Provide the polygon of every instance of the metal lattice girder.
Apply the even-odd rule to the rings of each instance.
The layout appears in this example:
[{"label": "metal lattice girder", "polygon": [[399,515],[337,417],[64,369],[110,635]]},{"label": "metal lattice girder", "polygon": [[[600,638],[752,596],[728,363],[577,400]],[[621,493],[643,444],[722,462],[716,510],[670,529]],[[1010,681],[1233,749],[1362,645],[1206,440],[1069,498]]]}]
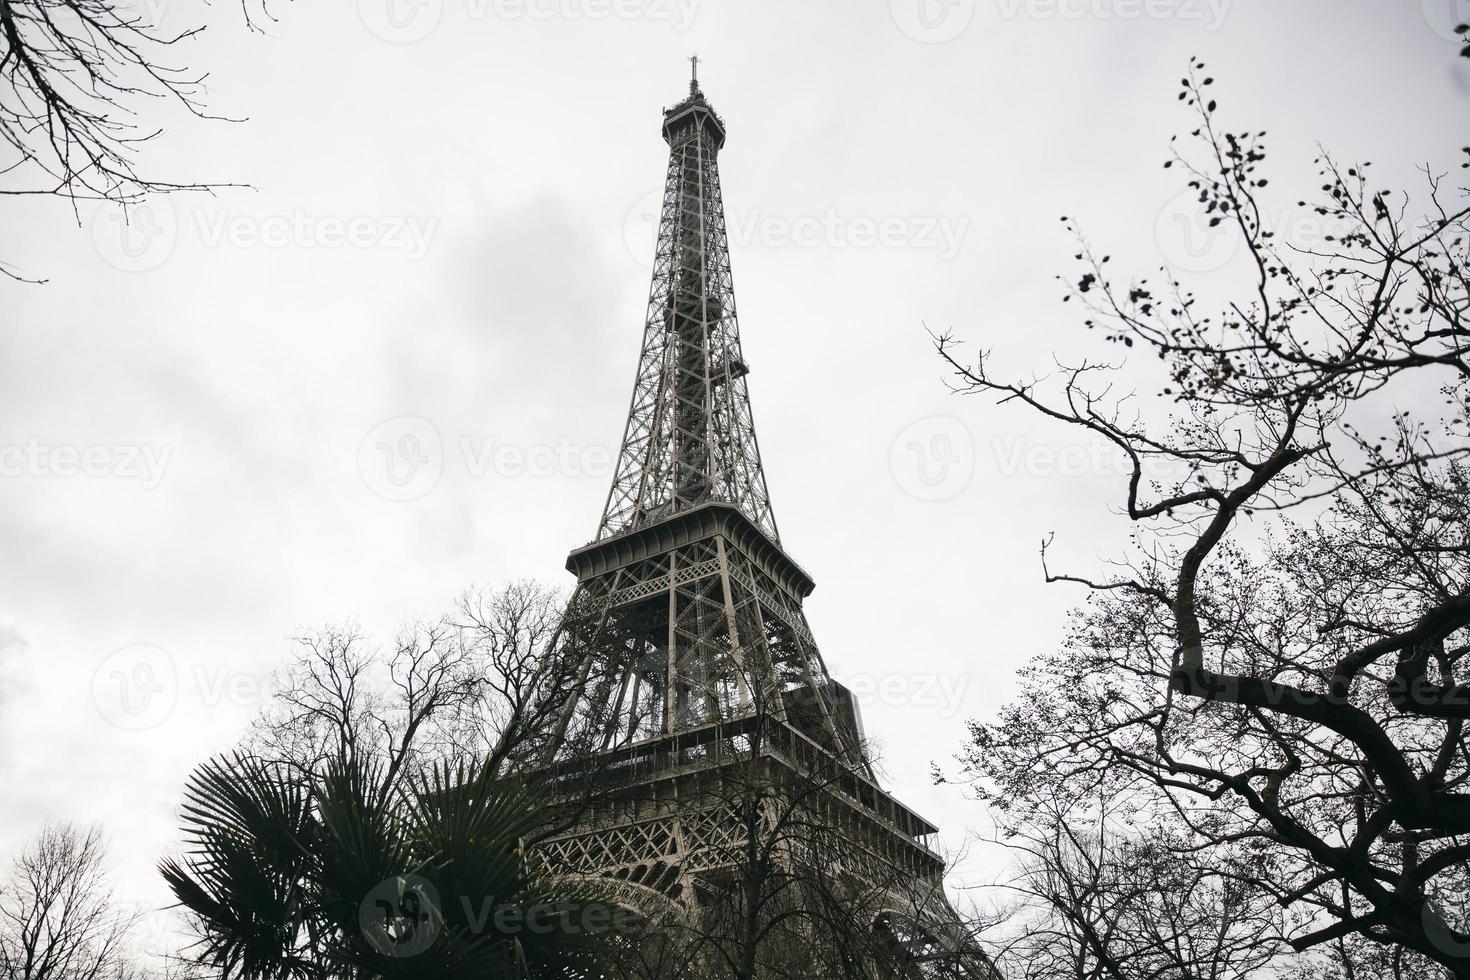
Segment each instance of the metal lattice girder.
[{"label": "metal lattice girder", "polygon": [[[597,773],[599,804],[583,812],[579,825],[538,845],[538,854],[550,872],[629,881],[690,901],[698,890],[689,888],[713,872],[740,868],[751,830],[769,842],[776,833],[789,861],[802,862],[802,828],[841,828],[842,845],[824,836],[820,858],[829,874],[845,875],[941,903],[943,860],[918,839],[933,829],[861,773],[841,766],[830,753],[788,725],[771,719],[746,719],[737,723],[709,725],[697,732],[600,754],[591,770]],[[763,816],[751,825],[746,809],[753,804]],[[680,750],[698,746],[697,763]],[[790,819],[791,807],[800,807],[801,817]],[[577,767],[561,766],[557,773],[577,772]],[[754,805],[746,793],[758,793],[760,802]]]},{"label": "metal lattice girder", "polygon": [[[918,945],[901,926],[912,921],[940,926],[954,918],[943,898],[942,861],[923,841],[935,828],[879,788],[862,742],[856,703],[829,675],[802,608],[815,583],[780,547],[754,434],[736,317],[716,157],[726,137],[723,123],[693,83],[689,98],[665,112],[664,132],[670,151],[643,343],[622,447],[597,538],[567,558],[579,581],[554,642],[553,658],[574,668],[550,695],[562,703],[556,727],[536,746],[540,780],[582,807],[569,828],[537,845],[536,855],[554,875],[596,876],[647,900],[699,905],[701,895],[714,895],[755,834],[767,839],[777,820],[711,802],[710,791],[738,769],[766,800],[816,799],[816,820],[841,831],[843,854],[808,856],[828,872],[873,882],[896,881],[891,930],[896,946]],[[787,861],[803,861],[800,845],[789,845]],[[914,895],[938,896],[932,910]],[[597,783],[591,806],[581,794]]]},{"label": "metal lattice girder", "polygon": [[[792,723],[848,762],[867,767],[855,714],[845,716],[834,699],[834,687],[805,618],[798,589],[806,581],[795,567],[781,575],[784,556],[742,512],[726,504],[712,504],[580,551],[586,565],[558,638],[558,655],[582,664],[576,689],[568,692],[563,731],[556,738],[560,752],[599,751],[751,715],[758,709]],[[766,553],[756,561],[749,543],[765,539]],[[721,517],[705,521],[709,508],[720,509]],[[621,552],[610,559],[597,552]]]},{"label": "metal lattice girder", "polygon": [[778,537],[756,441],[745,377],[749,370],[741,352],[717,159],[724,137],[724,125],[698,91],[666,114],[665,135],[671,150],[663,197],[643,342],[629,415],[613,482],[598,533],[599,538],[637,528],[689,507],[716,500],[734,504],[775,541]]}]

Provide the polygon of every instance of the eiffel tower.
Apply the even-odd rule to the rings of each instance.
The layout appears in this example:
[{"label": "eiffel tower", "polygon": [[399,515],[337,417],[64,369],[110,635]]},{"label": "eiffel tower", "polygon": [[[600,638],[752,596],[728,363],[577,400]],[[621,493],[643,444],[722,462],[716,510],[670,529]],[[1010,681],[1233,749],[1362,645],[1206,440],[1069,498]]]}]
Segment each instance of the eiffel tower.
[{"label": "eiffel tower", "polygon": [[829,676],[801,606],[815,582],[782,548],[761,463],[746,382],[750,367],[741,350],[717,160],[727,129],[700,89],[694,57],[689,95],[663,113],[662,135],[670,147],[643,339],[625,432],[596,539],[571,553],[566,567],[578,577],[556,651],[576,666],[558,725],[541,750],[540,772],[550,781],[581,773],[617,779],[617,790],[579,815],[573,827],[538,846],[543,859],[559,873],[599,878],[634,908],[678,914],[706,903],[743,832],[726,807],[704,805],[701,790],[726,768],[758,756],[760,779],[800,790],[821,778],[824,811],[868,866],[867,880],[882,878],[885,898],[871,925],[910,953],[912,977],[992,977],[982,958],[956,967],[957,919],[943,896],[943,860],[925,842],[937,828],[881,789],[865,748],[858,706],[850,692]]}]

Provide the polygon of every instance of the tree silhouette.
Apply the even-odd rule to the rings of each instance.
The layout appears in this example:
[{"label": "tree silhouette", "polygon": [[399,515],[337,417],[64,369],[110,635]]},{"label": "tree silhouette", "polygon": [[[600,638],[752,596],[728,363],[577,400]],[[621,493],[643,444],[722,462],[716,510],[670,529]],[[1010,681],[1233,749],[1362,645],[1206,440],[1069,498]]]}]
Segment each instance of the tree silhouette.
[{"label": "tree silhouette", "polygon": [[1470,888],[1470,684],[1470,463],[1470,194],[1430,170],[1420,203],[1369,178],[1369,164],[1348,167],[1321,155],[1321,191],[1311,213],[1332,228],[1319,244],[1279,241],[1269,226],[1265,133],[1222,130],[1205,65],[1193,61],[1178,97],[1196,114],[1195,154],[1177,149],[1164,166],[1184,172],[1205,226],[1240,242],[1246,279],[1213,313],[1167,269],[1161,282],[1120,280],[1079,233],[1078,273],[1063,299],[1083,309],[1084,335],[1050,375],[1019,381],[998,377],[987,355],[962,361],[951,336],[937,338],[961,390],[991,394],[1110,445],[1128,464],[1119,506],[1133,526],[1126,555],[1104,574],[1059,573],[1041,556],[1047,581],[1080,583],[1092,591],[1061,649],[1039,657],[1023,671],[1022,693],[993,723],[975,726],[965,762],[993,799],[1020,812],[1048,798],[1126,787],[1187,831],[1185,845],[1299,915],[1285,938],[1296,951],[1332,946],[1347,937],[1406,949],[1422,968],[1470,978],[1463,900]]},{"label": "tree silhouette", "polygon": [[[77,201],[111,202],[126,208],[139,204],[150,194],[206,190],[222,185],[163,178],[140,166],[140,150],[160,135],[159,111],[171,105],[194,117],[212,118],[204,102],[206,72],[182,65],[182,51],[202,26],[169,33],[127,4],[112,0],[0,0],[0,140],[7,152],[0,159],[0,196],[54,195],[66,198],[78,216]],[[17,269],[0,260],[0,274],[29,282]]]},{"label": "tree silhouette", "polygon": [[240,751],[201,765],[188,784],[183,811],[188,854],[165,862],[160,870],[200,930],[196,959],[223,976],[246,980],[350,976],[423,978],[540,976],[593,968],[612,940],[641,926],[584,884],[556,881],[533,859],[534,842],[570,818],[547,808],[543,787],[525,779],[523,763],[564,701],[570,670],[547,646],[558,621],[559,598],[547,588],[520,581],[496,590],[471,590],[449,616],[403,627],[386,653],[376,650],[353,628],[328,628],[304,632]]},{"label": "tree silhouette", "polygon": [[116,901],[109,878],[105,843],[99,828],[79,828],[70,824],[49,824],[17,857],[7,879],[0,883],[0,975],[9,980],[137,980],[143,975],[130,944],[139,919],[137,912]]},{"label": "tree silhouette", "polygon": [[402,977],[425,980],[559,976],[570,970],[594,970],[617,916],[588,890],[549,881],[526,860],[523,842],[545,818],[522,784],[497,777],[490,766],[441,763],[422,776],[394,779],[381,759],[334,757],[321,777],[305,778],[285,765],[237,754],[205,764],[189,780],[184,806],[188,856],[165,861],[159,869],[182,905],[195,915],[200,931],[197,959],[226,978]]}]

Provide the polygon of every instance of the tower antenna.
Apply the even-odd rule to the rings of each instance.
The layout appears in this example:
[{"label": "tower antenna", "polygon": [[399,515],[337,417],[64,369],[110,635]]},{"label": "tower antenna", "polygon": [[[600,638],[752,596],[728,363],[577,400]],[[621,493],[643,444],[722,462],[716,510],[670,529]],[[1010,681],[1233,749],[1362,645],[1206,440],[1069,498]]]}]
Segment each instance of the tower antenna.
[{"label": "tower antenna", "polygon": [[691,77],[690,90],[692,96],[699,93],[698,84],[697,69],[700,57],[696,54],[687,59],[691,62]]}]

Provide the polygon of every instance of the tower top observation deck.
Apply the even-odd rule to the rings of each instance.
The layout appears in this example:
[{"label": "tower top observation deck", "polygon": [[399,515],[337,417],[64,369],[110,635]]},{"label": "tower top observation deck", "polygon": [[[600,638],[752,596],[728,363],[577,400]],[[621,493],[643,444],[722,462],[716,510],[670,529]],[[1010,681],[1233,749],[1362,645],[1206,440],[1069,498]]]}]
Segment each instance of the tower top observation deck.
[{"label": "tower top observation deck", "polygon": [[692,67],[689,94],[685,99],[673,106],[664,110],[663,134],[666,141],[672,144],[691,129],[704,129],[710,132],[714,139],[713,146],[717,150],[723,146],[726,132],[724,121],[712,108],[699,86],[697,75],[698,55],[690,57]]}]

